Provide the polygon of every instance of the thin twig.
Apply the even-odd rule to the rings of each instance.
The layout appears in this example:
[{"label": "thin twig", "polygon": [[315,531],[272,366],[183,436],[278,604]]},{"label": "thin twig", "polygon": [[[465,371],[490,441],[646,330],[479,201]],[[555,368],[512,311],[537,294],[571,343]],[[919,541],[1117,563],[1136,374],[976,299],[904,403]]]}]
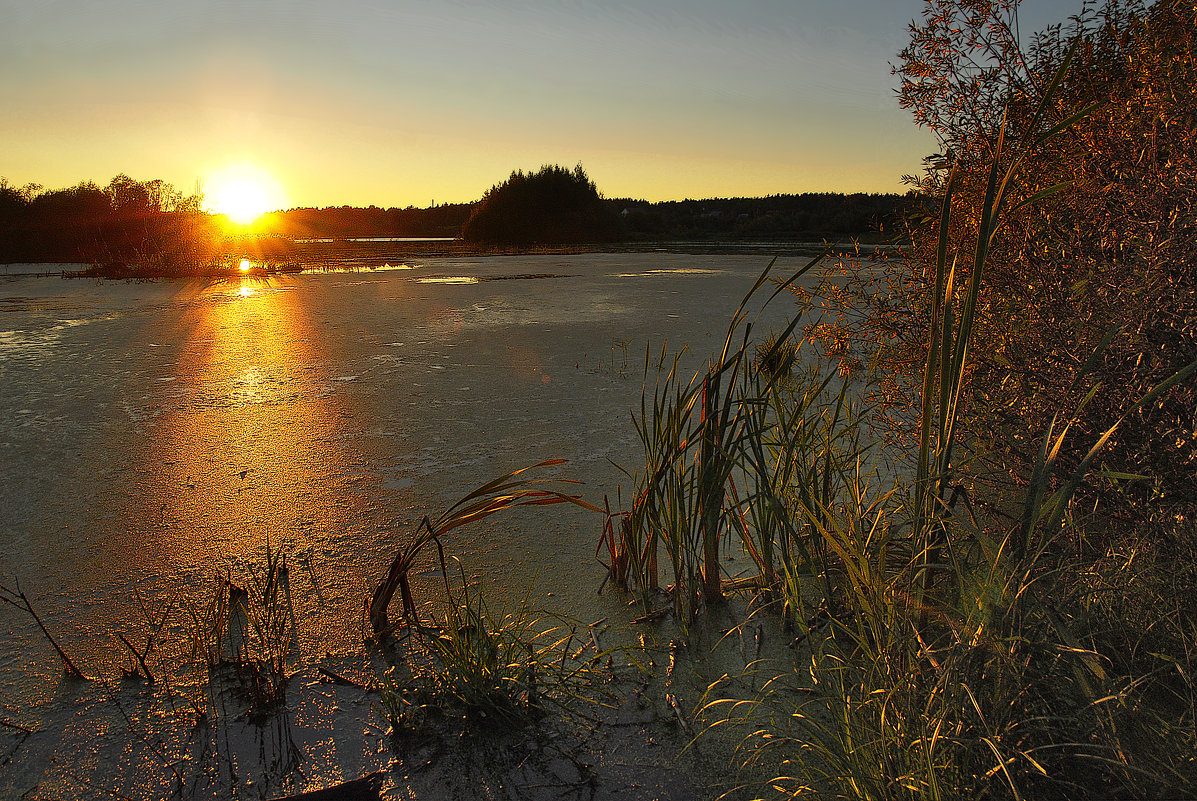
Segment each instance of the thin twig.
[{"label": "thin twig", "polygon": [[0,585],[0,600],[23,610],[32,617],[61,659],[66,676],[73,679],[87,680],[85,675],[77,668],[66,653],[58,644],[32,606],[24,592],[18,586],[15,591],[3,585]]}]

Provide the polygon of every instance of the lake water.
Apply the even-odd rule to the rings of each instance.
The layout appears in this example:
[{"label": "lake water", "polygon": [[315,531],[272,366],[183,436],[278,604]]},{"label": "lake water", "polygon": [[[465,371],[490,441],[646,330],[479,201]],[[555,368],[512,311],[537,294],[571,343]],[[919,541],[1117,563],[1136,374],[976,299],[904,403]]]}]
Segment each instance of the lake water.
[{"label": "lake water", "polygon": [[[3,729],[0,796],[18,795],[30,788],[128,787],[128,762],[141,752],[121,740],[133,727],[107,711],[102,726],[93,722],[130,659],[117,634],[144,642],[148,606],[151,612],[263,557],[267,544],[287,554],[304,661],[351,659],[364,649],[364,602],[395,550],[425,513],[434,516],[470,489],[500,474],[547,459],[569,460],[544,474],[586,482],[578,490],[593,503],[630,494],[630,482],[614,465],[635,469],[639,451],[629,411],[639,407],[646,348],[690,346],[692,368],[721,346],[729,316],[768,260],[757,256],[710,256],[657,253],[431,259],[378,271],[311,273],[242,281],[129,283],[16,277],[0,283],[0,583],[25,591],[52,633],[93,682],[83,689],[61,682],[58,659],[28,615],[0,605],[0,716],[39,732]],[[572,507],[519,510],[455,531],[444,544],[496,599],[530,596],[534,605],[586,620],[632,616],[625,598],[596,592],[604,574],[594,555],[603,517]],[[326,733],[302,741],[306,781],[348,778],[382,759],[378,744],[351,747]],[[415,588],[418,601],[433,599],[441,586],[428,563]],[[793,311],[782,297],[764,325]],[[775,272],[785,275],[806,261],[780,259]],[[360,736],[368,704],[346,725]]]}]

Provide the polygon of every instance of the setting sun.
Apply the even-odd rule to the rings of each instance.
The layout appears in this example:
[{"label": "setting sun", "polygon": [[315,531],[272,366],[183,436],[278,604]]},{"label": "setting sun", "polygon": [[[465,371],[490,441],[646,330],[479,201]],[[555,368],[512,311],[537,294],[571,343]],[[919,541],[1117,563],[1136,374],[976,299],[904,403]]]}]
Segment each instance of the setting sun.
[{"label": "setting sun", "polygon": [[214,199],[214,204],[217,211],[226,215],[235,222],[243,224],[251,223],[267,210],[267,206],[264,194],[259,187],[248,183],[233,183],[224,187]]},{"label": "setting sun", "polygon": [[235,165],[211,173],[205,182],[206,208],[213,213],[226,215],[233,222],[242,225],[249,225],[266,212],[283,207],[285,203],[281,188],[273,177],[261,169],[248,165]]}]

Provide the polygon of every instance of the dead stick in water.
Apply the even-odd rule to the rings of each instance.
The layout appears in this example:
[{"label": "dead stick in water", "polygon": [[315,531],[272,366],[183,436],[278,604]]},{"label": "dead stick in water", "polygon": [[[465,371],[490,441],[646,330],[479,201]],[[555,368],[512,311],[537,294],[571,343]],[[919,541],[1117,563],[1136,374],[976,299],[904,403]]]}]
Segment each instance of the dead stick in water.
[{"label": "dead stick in water", "polygon": [[631,621],[632,624],[638,624],[654,622],[663,618],[670,614],[673,611],[667,607],[649,612]]},{"label": "dead stick in water", "polygon": [[147,666],[145,657],[148,653],[149,649],[149,645],[147,645],[147,650],[145,655],[138,651],[123,634],[118,633],[117,637],[133,654],[140,665],[141,671],[148,682],[153,683],[155,678]]},{"label": "dead stick in water", "polygon": [[368,689],[364,684],[353,680],[331,670],[317,665],[317,672],[333,683],[344,686],[350,686],[365,690]]},{"label": "dead stick in water", "polygon": [[86,678],[70,659],[53,637],[33,608],[25,593],[19,587],[15,591],[3,585],[0,585],[0,600],[24,610],[33,618],[62,661],[64,672],[69,678],[86,680]]},{"label": "dead stick in water", "polygon": [[675,696],[671,693],[667,693],[665,697],[667,702],[674,712],[681,727],[689,736],[693,737],[694,733]]}]

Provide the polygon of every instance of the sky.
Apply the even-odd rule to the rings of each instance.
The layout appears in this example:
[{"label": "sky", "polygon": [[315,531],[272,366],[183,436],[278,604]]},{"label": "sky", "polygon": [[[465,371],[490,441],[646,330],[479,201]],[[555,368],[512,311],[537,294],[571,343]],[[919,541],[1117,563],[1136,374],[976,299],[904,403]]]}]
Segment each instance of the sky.
[{"label": "sky", "polygon": [[[473,201],[514,170],[581,163],[604,196],[662,200],[807,192],[903,191],[901,175],[916,172],[936,142],[898,106],[890,66],[907,40],[907,25],[922,13],[923,0],[723,0],[256,0],[0,0],[0,174],[11,184],[62,188],[87,180],[103,185],[120,172],[139,180],[162,179],[189,193],[198,184],[209,197],[234,177],[258,185],[272,207],[351,205],[404,206]],[[1081,0],[1025,0],[1023,14],[1039,27],[1077,12]]]}]

